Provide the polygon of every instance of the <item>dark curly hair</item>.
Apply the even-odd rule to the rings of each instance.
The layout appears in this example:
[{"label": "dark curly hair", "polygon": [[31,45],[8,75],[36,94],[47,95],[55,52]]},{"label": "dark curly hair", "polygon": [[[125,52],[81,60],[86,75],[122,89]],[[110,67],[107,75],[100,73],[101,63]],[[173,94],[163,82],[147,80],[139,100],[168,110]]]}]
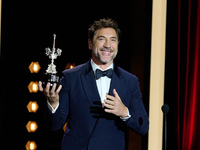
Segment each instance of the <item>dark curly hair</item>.
[{"label": "dark curly hair", "polygon": [[120,28],[119,30],[118,25],[116,21],[110,18],[105,19],[104,17],[103,19],[97,20],[89,27],[91,28],[88,28],[88,39],[92,41],[93,41],[93,37],[95,36],[97,30],[103,28],[113,28],[116,32],[118,39],[118,41],[120,41],[120,37],[121,33]]}]

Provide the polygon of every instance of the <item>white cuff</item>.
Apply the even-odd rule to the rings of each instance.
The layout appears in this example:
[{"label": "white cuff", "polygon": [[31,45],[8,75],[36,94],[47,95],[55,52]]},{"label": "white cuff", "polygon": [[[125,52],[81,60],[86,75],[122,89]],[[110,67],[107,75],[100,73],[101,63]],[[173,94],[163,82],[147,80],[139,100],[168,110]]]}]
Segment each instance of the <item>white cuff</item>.
[{"label": "white cuff", "polygon": [[56,108],[53,108],[49,102],[47,100],[47,105],[50,110],[52,114],[54,114],[58,108],[59,104],[58,102],[58,106],[57,104]]},{"label": "white cuff", "polygon": [[119,118],[123,120],[121,121],[127,121],[131,116],[127,107],[126,106],[127,110],[127,117],[123,118],[121,117]]}]

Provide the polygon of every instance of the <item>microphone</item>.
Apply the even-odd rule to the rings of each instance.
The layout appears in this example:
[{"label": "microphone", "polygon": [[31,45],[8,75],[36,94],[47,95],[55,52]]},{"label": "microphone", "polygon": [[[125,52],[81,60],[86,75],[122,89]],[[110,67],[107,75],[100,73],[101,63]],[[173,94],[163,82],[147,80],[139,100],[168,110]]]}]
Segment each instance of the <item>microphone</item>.
[{"label": "microphone", "polygon": [[166,104],[164,104],[161,108],[164,114],[169,112],[169,106]]},{"label": "microphone", "polygon": [[164,142],[164,150],[167,150],[167,114],[169,111],[169,106],[166,104],[164,104],[161,108],[162,112],[163,110],[164,116],[164,128],[165,130],[164,135],[165,133]]}]

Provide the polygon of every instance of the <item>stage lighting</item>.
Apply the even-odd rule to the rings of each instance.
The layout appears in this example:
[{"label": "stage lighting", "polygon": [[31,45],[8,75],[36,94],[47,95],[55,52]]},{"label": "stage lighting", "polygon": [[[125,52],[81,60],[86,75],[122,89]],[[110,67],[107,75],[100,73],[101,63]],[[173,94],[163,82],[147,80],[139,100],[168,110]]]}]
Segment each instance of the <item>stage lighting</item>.
[{"label": "stage lighting", "polygon": [[66,122],[63,127],[63,128],[64,133],[67,125],[67,122]]},{"label": "stage lighting", "polygon": [[35,132],[37,130],[38,126],[36,122],[34,121],[29,121],[26,126],[26,127],[29,133],[30,132]]},{"label": "stage lighting", "polygon": [[35,141],[28,141],[26,145],[25,144],[26,150],[36,150],[37,149],[37,145],[36,145]]},{"label": "stage lighting", "polygon": [[28,111],[31,113],[31,112],[36,113],[36,111],[37,111],[39,107],[36,101],[30,101],[27,106]]},{"label": "stage lighting", "polygon": [[70,69],[76,66],[75,63],[70,64],[72,63],[68,63],[65,68],[66,69]]},{"label": "stage lighting", "polygon": [[38,82],[36,81],[37,82],[31,81],[29,85],[28,86],[29,92],[32,93],[37,93],[38,89]]},{"label": "stage lighting", "polygon": [[38,73],[41,67],[40,66],[38,62],[31,62],[30,66],[29,64],[29,69],[31,73]]}]

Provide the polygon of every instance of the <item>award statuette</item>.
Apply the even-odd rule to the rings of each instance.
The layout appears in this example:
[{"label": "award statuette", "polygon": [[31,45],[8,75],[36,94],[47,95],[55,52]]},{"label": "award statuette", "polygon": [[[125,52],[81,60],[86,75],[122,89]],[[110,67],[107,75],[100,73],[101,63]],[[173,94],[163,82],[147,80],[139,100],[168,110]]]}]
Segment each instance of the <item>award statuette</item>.
[{"label": "award statuette", "polygon": [[48,55],[50,60],[51,58],[51,64],[49,64],[47,69],[45,74],[44,72],[43,74],[42,83],[42,87],[45,88],[46,88],[47,81],[48,82],[50,82],[50,87],[52,87],[54,83],[58,83],[57,84],[58,87],[59,77],[56,73],[57,73],[56,69],[56,65],[54,65],[54,59],[58,58],[57,57],[57,56],[61,56],[61,54],[62,50],[58,48],[57,49],[56,51],[55,44],[56,35],[54,33],[53,38],[54,36],[53,42],[53,46],[52,50],[49,48],[45,48],[46,53],[47,57]]}]

